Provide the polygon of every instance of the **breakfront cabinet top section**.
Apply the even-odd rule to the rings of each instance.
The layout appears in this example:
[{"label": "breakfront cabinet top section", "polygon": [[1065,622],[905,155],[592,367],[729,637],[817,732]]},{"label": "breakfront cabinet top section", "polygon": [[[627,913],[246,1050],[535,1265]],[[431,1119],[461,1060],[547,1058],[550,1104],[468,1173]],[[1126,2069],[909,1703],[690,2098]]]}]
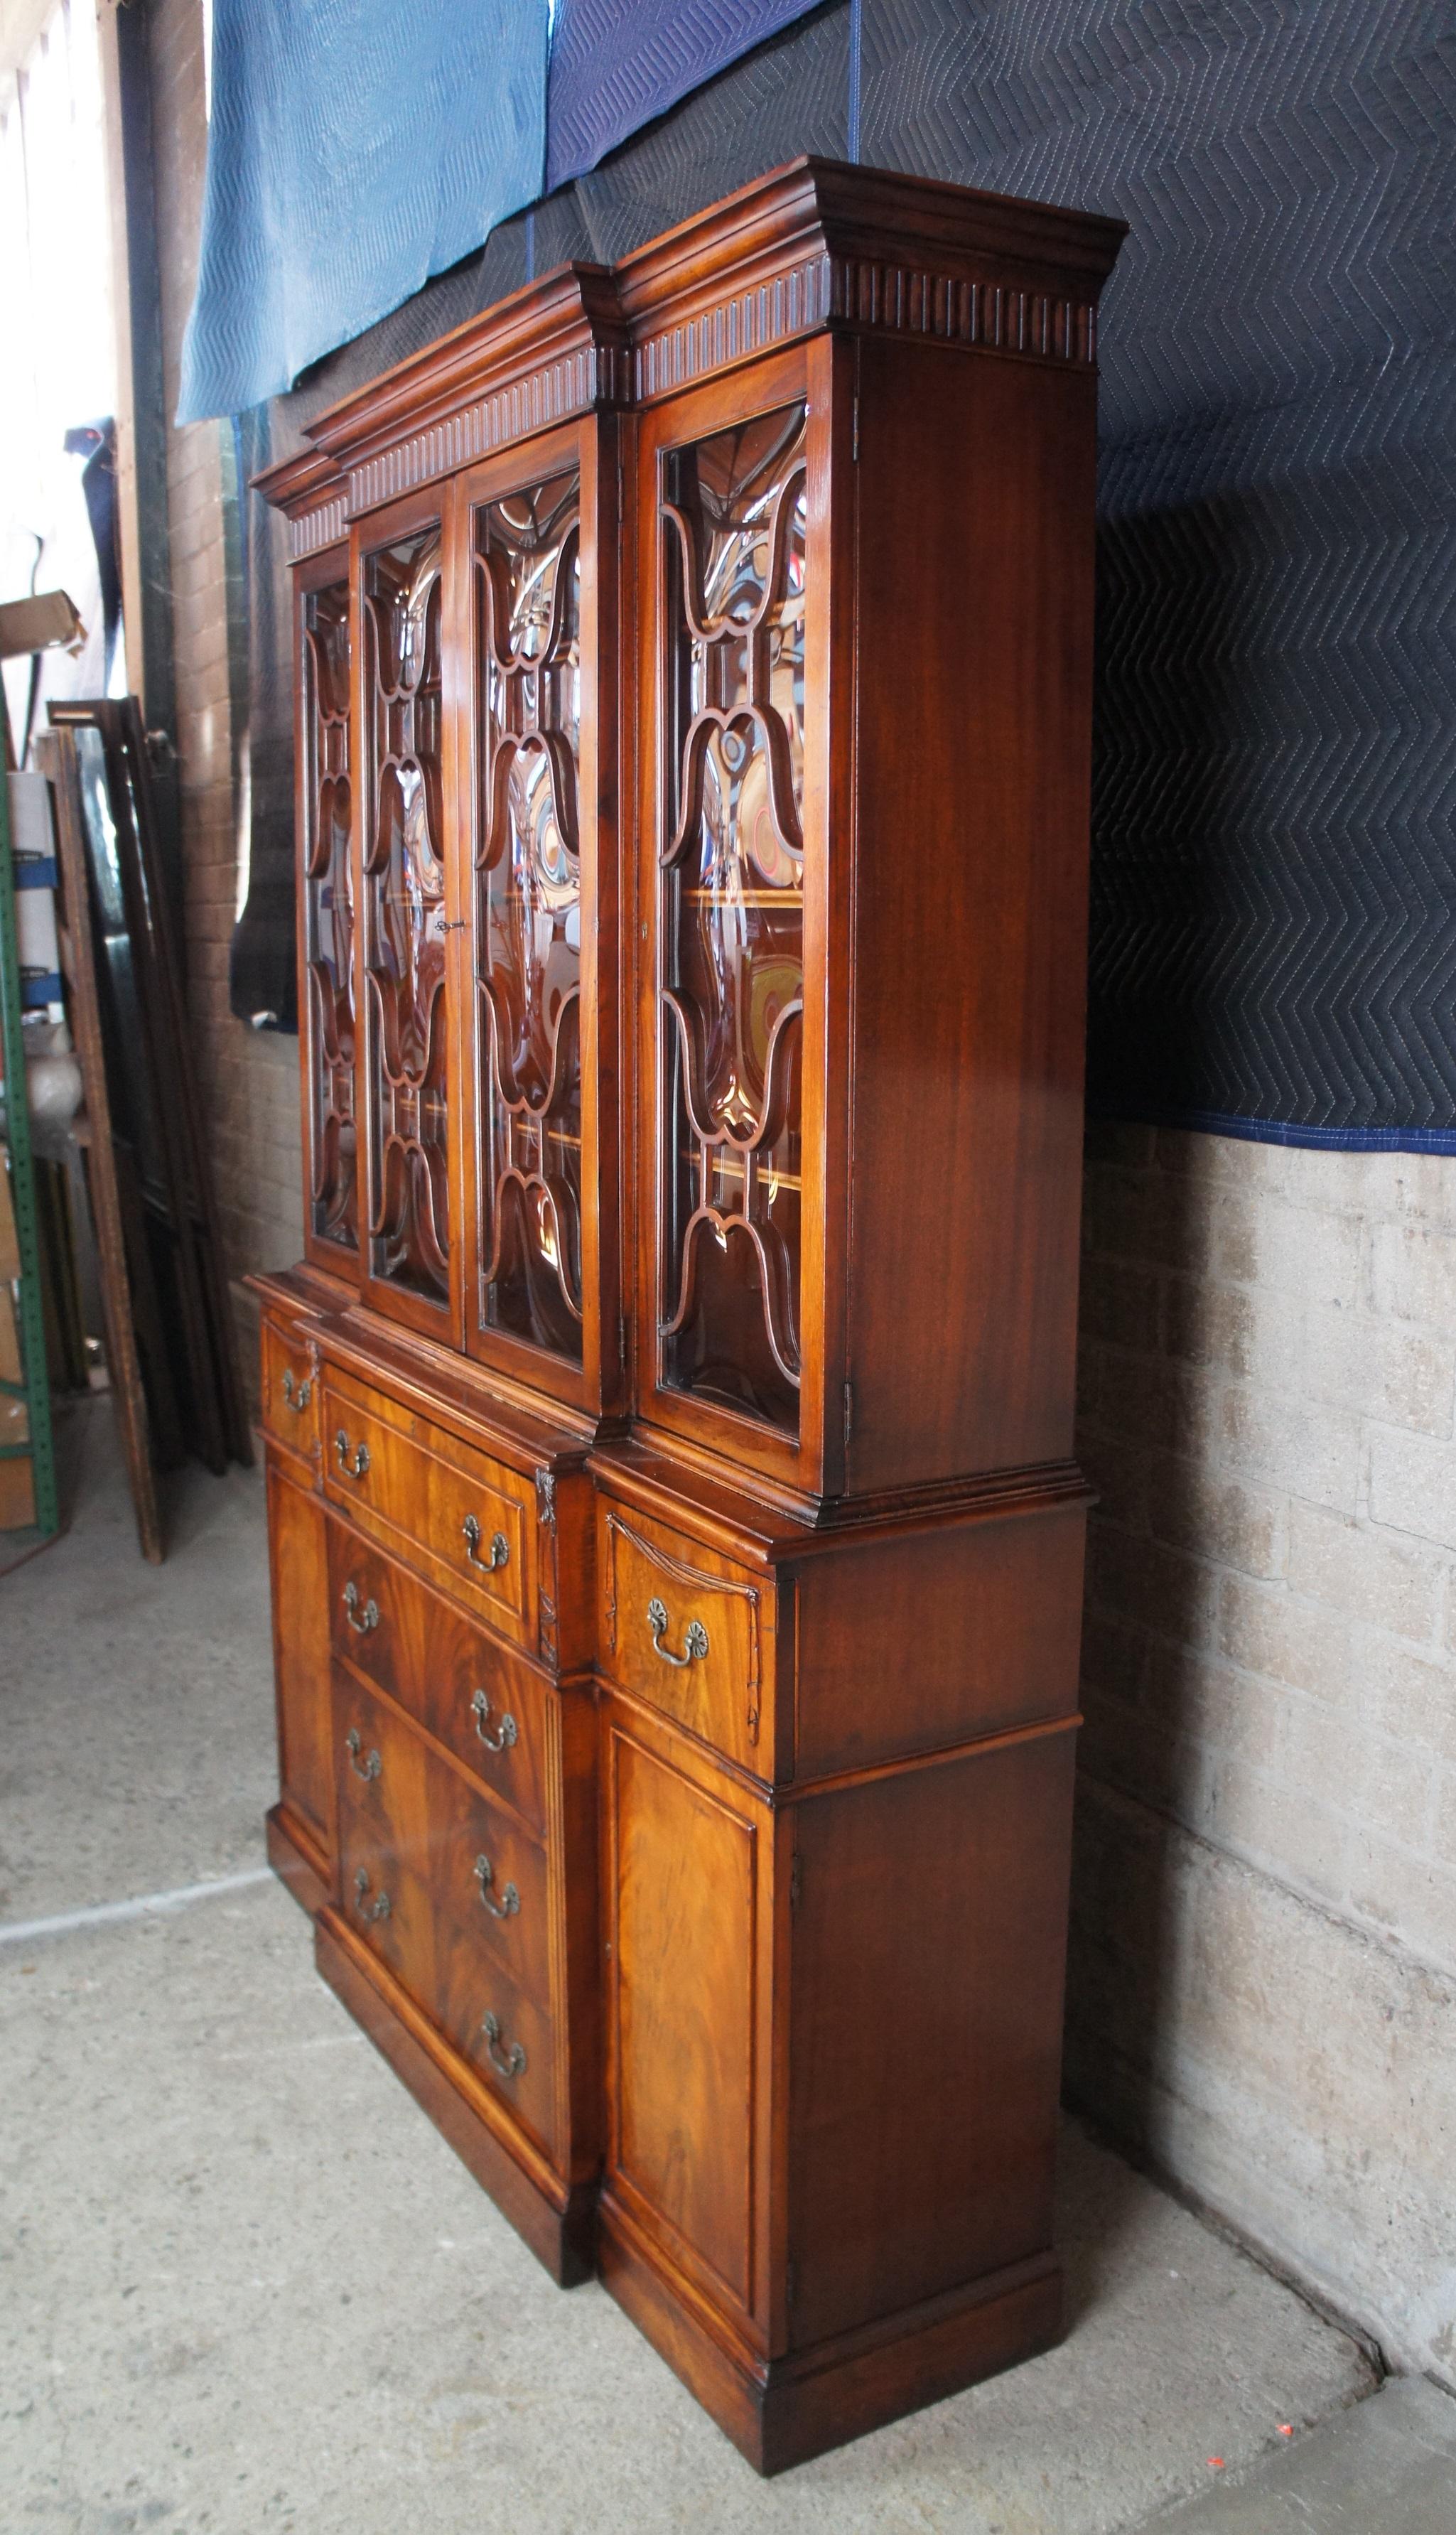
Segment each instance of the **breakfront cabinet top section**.
[{"label": "breakfront cabinet top section", "polygon": [[626,402],[630,357],[611,274],[605,267],[572,263],[523,287],[326,410],[307,428],[310,448],[259,473],[255,486],[291,518],[294,561],[341,539],[350,520],[512,444],[590,410]]},{"label": "breakfront cabinet top section", "polygon": [[526,285],[330,408],[308,428],[309,448],[259,474],[257,487],[291,518],[294,560],[340,540],[351,519],[516,442],[597,408],[645,404],[815,331],[890,332],[1003,356],[1086,367],[1096,363],[1096,301],[1126,229],[1121,221],[920,178],[805,156],[759,178],[611,267],[574,262]]}]

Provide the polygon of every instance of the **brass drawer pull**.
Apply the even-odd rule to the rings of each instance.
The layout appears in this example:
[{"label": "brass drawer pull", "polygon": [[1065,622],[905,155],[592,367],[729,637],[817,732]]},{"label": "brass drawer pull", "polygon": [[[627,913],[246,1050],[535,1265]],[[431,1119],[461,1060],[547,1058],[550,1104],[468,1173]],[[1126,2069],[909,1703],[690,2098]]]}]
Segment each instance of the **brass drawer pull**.
[{"label": "brass drawer pull", "polygon": [[520,1905],[518,1892],[513,1882],[505,1886],[499,1904],[489,1896],[495,1878],[493,1864],[488,1856],[481,1852],[476,1859],[472,1870],[479,1888],[479,1897],[486,1910],[494,1917],[503,1920],[518,1913]]},{"label": "brass drawer pull", "polygon": [[341,1428],[335,1433],[334,1444],[339,1467],[344,1474],[359,1480],[364,1477],[370,1466],[370,1456],[367,1445],[361,1442],[350,1455],[346,1432]]},{"label": "brass drawer pull", "polygon": [[366,1869],[360,1866],[354,1878],[355,1906],[366,1920],[377,1922],[389,1918],[393,1909],[388,1891],[381,1890],[371,1903],[365,1897],[369,1889],[370,1878]]},{"label": "brass drawer pull", "polygon": [[664,1644],[663,1639],[669,1625],[668,1613],[662,1601],[655,1596],[648,1602],[646,1615],[655,1652],[662,1660],[678,1668],[686,1667],[695,1659],[705,1659],[709,1650],[707,1634],[701,1623],[695,1619],[688,1624],[685,1640],[685,1652],[677,1654]]},{"label": "brass drawer pull", "polygon": [[516,1745],[518,1738],[518,1730],[514,1715],[505,1712],[499,1730],[487,1731],[487,1721],[491,1713],[491,1704],[484,1689],[476,1689],[470,1703],[478,1740],[489,1750],[496,1753]]},{"label": "brass drawer pull", "polygon": [[347,1622],[351,1629],[358,1634],[368,1634],[379,1626],[381,1614],[372,1595],[363,1605],[361,1614],[359,1589],[351,1578],[344,1585],[341,1598]]},{"label": "brass drawer pull", "polygon": [[356,1728],[351,1727],[346,1733],[345,1742],[349,1758],[349,1765],[358,1778],[366,1782],[377,1780],[381,1776],[382,1763],[379,1750],[372,1748],[361,1764],[360,1756],[362,1745],[361,1736]]},{"label": "brass drawer pull", "polygon": [[492,2066],[505,2077],[515,2078],[523,2073],[527,2065],[525,2049],[519,2042],[513,2043],[507,2053],[500,2050],[501,2025],[494,2011],[487,2011],[482,2026],[487,2042],[487,2054]]},{"label": "brass drawer pull", "polygon": [[461,1528],[466,1547],[466,1563],[489,1573],[505,1567],[509,1559],[509,1544],[503,1532],[497,1530],[491,1538],[488,1557],[483,1559],[478,1555],[483,1532],[478,1518],[472,1514],[465,1515]]},{"label": "brass drawer pull", "polygon": [[284,1402],[296,1413],[302,1413],[309,1405],[312,1394],[312,1383],[307,1377],[297,1384],[290,1369],[285,1369],[281,1376],[280,1386]]}]

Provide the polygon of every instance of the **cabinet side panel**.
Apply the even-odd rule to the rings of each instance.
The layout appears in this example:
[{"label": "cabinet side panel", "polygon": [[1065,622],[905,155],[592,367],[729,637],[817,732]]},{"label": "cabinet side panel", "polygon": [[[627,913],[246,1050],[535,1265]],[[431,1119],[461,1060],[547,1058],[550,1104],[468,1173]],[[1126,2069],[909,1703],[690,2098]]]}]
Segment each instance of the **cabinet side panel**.
[{"label": "cabinet side panel", "polygon": [[1074,1735],[1070,1730],[812,1800],[798,1809],[798,1895],[794,1934],[789,2238],[796,2278],[791,2336],[799,2348],[955,2288],[1048,2249],[1059,2079]]},{"label": "cabinet side panel", "polygon": [[1084,1041],[1092,649],[1095,384],[1090,375],[927,347],[868,341],[862,346],[857,492],[857,779],[849,1491],[1063,1458],[1071,1450]]},{"label": "cabinet side panel", "polygon": [[1077,1699],[1085,1512],[1079,1503],[1069,1509],[939,1528],[808,1563],[799,1582],[796,1776],[858,1767],[1072,1713]]},{"label": "cabinet side panel", "polygon": [[329,1587],[325,1512],[320,1501],[287,1479],[271,1453],[267,1483],[280,1784],[284,1805],[298,1814],[331,1860],[335,1850],[334,1775],[331,1743]]}]

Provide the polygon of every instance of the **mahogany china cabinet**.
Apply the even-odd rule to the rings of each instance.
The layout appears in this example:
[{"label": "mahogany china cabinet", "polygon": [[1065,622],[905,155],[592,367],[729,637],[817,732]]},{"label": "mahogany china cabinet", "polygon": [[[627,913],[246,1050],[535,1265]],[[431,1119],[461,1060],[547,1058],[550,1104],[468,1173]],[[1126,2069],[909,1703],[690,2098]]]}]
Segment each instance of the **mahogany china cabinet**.
[{"label": "mahogany china cabinet", "polygon": [[1086,1488],[1071,1458],[1087,884],[1096,311],[1120,223],[805,158],[607,268],[564,267],[334,407],[262,485],[288,516],[296,586],[305,1261],[259,1282],[281,1779],[270,1853],[312,1914],[321,1970],[557,2280],[602,2280],[758,2468],[786,2466],[1044,2348],[1059,2332],[1059,2268],[1050,2238]]}]

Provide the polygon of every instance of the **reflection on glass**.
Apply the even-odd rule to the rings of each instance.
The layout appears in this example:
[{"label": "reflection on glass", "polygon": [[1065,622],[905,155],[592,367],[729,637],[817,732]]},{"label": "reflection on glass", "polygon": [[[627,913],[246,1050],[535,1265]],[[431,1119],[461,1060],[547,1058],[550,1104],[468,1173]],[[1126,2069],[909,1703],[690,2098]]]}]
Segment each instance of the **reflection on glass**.
[{"label": "reflection on glass", "polygon": [[304,602],[305,665],[305,952],[311,1019],[311,1157],[310,1219],[314,1235],[354,1252],[358,1241],[354,1098],[353,884],[350,857],[350,626],[347,583],[343,580],[310,593]]},{"label": "reflection on glass", "polygon": [[373,553],[365,563],[366,690],[369,698],[370,794],[366,807],[364,859],[364,958],[372,1020],[368,1097],[374,1205],[369,1227],[371,1272],[426,1299],[445,1302],[449,1294],[447,1047],[441,750],[441,532],[435,524]]},{"label": "reflection on glass", "polygon": [[480,1326],[501,1329],[578,1363],[581,1357],[580,887],[576,790],[579,701],[579,483],[575,470],[481,507],[474,524],[478,630],[481,797],[477,825],[475,933],[479,1066]]},{"label": "reflection on glass", "polygon": [[666,573],[670,765],[661,860],[663,970],[660,1023],[666,1195],[660,1368],[669,1386],[726,1403],[791,1433],[798,1427],[803,984],[803,746],[805,699],[806,415],[801,404],[730,428],[669,456],[662,513]]}]

